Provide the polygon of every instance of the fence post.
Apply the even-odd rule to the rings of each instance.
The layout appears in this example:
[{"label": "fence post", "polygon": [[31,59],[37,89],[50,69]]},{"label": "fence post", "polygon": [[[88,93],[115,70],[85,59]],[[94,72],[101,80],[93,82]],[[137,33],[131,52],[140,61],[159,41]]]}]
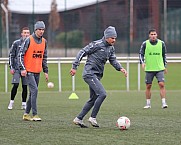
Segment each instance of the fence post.
[{"label": "fence post", "polygon": [[59,92],[63,91],[62,90],[61,77],[61,63],[59,59],[58,64],[58,78],[59,88]]},{"label": "fence post", "polygon": [[72,76],[72,90],[74,93],[75,89],[75,76]]},{"label": "fence post", "polygon": [[140,63],[138,63],[138,91],[140,91],[140,77],[141,79],[140,74]]},{"label": "fence post", "polygon": [[6,62],[5,64],[5,91],[7,94],[8,90],[8,70],[7,72],[8,66]]},{"label": "fence post", "polygon": [[127,87],[127,91],[129,91],[129,73],[130,75],[129,70],[129,56],[127,59],[127,77],[126,81]]}]

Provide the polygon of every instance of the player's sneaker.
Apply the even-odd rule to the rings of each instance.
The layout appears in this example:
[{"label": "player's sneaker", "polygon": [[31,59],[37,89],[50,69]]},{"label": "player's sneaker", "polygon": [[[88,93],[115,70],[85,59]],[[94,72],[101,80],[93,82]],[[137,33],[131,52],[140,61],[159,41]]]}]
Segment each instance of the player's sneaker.
[{"label": "player's sneaker", "polygon": [[32,117],[32,120],[35,121],[41,121],[41,118],[37,115],[36,115]]},{"label": "player's sneaker", "polygon": [[21,108],[23,110],[27,109],[26,108],[26,105],[22,105]]},{"label": "player's sneaker", "polygon": [[9,100],[11,101],[10,102],[8,106],[8,110],[12,110],[13,109],[14,101]]},{"label": "player's sneaker", "polygon": [[88,128],[83,122],[83,120],[80,120],[80,119],[76,117],[73,121],[74,124],[80,126],[82,128]]},{"label": "player's sneaker", "polygon": [[162,107],[163,109],[168,108],[168,105],[167,104],[163,104]]},{"label": "player's sneaker", "polygon": [[99,127],[98,122],[97,124],[96,118],[90,117],[88,120],[93,127]]},{"label": "player's sneaker", "polygon": [[24,114],[23,116],[23,120],[28,121],[32,121],[32,119],[30,115],[28,114]]},{"label": "player's sneaker", "polygon": [[144,106],[144,109],[150,109],[151,107],[151,105],[148,105]]},{"label": "player's sneaker", "polygon": [[22,104],[21,109],[24,110],[26,109],[26,102],[22,102]]}]

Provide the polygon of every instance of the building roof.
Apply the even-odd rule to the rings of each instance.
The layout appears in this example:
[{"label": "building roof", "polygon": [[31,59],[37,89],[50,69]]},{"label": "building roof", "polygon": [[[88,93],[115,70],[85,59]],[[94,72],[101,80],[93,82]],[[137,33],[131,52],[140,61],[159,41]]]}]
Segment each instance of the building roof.
[{"label": "building roof", "polygon": [[[52,0],[9,0],[8,3],[8,8],[11,12],[15,13],[26,14],[32,14],[30,13],[39,14],[45,14],[50,12],[51,8],[51,6]],[[94,4],[96,4],[98,1],[99,3],[107,0],[56,0],[57,4],[57,8],[58,12],[74,9],[87,6]]]}]

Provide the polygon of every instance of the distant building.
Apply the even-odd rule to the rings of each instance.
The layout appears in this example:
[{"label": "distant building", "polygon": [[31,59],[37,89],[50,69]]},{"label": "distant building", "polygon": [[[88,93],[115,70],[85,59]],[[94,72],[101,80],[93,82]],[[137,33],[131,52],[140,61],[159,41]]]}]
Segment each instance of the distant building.
[{"label": "distant building", "polygon": [[[109,25],[115,26],[118,33],[118,38],[117,45],[120,49],[116,51],[123,52],[128,52],[127,47],[130,47],[130,52],[137,52],[140,46],[140,42],[147,38],[147,33],[149,28],[156,28],[158,33],[160,37],[164,38],[164,20],[163,22],[164,14],[164,1],[156,0],[133,0],[133,18],[133,22],[130,26],[130,9],[131,11],[130,2],[132,0],[77,0],[77,4],[75,1],[67,0],[68,4],[62,3],[66,1],[57,1],[58,6],[58,10],[60,18],[60,23],[59,30],[57,30],[57,33],[68,32],[75,30],[79,30],[84,33],[83,44],[87,44],[89,41],[97,39],[102,37],[104,29]],[[48,30],[49,24],[48,22],[50,9],[41,13],[40,12],[36,13],[36,7],[31,13],[27,12],[19,12],[12,8],[10,3],[9,7],[11,11],[10,36],[10,43],[19,36],[19,32],[22,27],[27,25],[33,29],[33,25],[35,21],[40,20],[44,21]],[[177,0],[167,0],[167,6],[168,18],[171,11],[181,9],[181,1]],[[168,33],[170,33],[166,35],[172,34],[177,35],[181,37],[181,32],[176,30],[172,30],[171,23],[173,21],[169,21],[167,29]],[[45,31],[45,37],[49,40],[48,31]],[[18,0],[17,2],[23,1],[23,2],[31,0]],[[173,42],[169,42],[168,46],[171,46]],[[130,42],[130,38],[132,38],[134,42]],[[130,34],[130,27],[132,27],[132,30]],[[177,25],[181,22],[176,23],[173,25]],[[174,51],[178,51],[176,47]],[[13,2],[15,0],[8,0],[11,1]],[[48,0],[45,1],[49,2]]]}]

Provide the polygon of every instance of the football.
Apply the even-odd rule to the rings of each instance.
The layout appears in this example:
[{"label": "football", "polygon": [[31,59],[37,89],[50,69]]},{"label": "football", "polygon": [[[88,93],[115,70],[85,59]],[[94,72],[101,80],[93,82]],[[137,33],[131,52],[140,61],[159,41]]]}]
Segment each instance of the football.
[{"label": "football", "polygon": [[53,88],[54,87],[54,83],[52,82],[48,82],[47,85],[48,88]]},{"label": "football", "polygon": [[119,118],[118,119],[116,123],[116,126],[121,130],[127,130],[130,126],[130,119],[127,117],[123,116]]}]

